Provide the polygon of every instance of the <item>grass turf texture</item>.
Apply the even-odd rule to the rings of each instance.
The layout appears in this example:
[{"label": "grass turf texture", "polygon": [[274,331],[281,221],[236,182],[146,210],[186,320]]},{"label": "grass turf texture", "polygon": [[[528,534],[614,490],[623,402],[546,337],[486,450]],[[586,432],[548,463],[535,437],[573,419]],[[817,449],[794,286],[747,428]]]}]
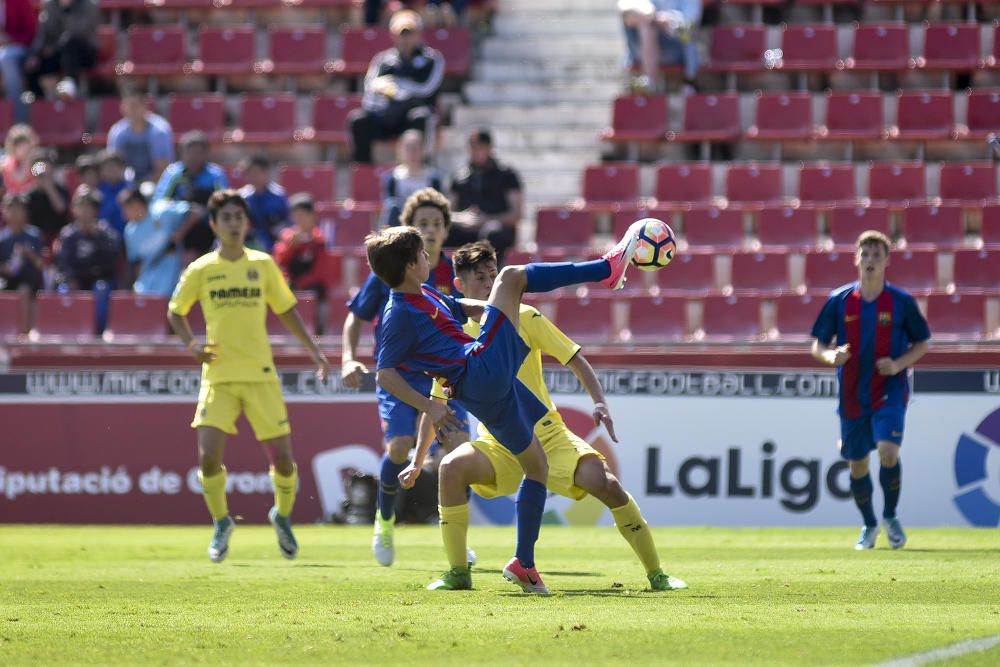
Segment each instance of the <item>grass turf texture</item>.
[{"label": "grass turf texture", "polygon": [[[480,558],[470,592],[429,592],[422,587],[446,569],[437,528],[404,526],[396,530],[397,561],[391,569],[377,566],[370,552],[370,529],[302,526],[297,529],[302,550],[296,562],[281,559],[270,527],[243,525],[235,532],[227,561],[216,566],[206,559],[210,527],[0,527],[0,662],[4,664],[262,664],[498,664],[855,664],[875,662],[1000,632],[1000,550],[996,530],[912,529],[907,549],[890,551],[882,535],[877,551],[853,552],[856,529],[754,529],[674,528],[654,530],[666,570],[689,581],[690,591],[651,593],[637,561],[614,528],[543,528],[538,554],[542,575],[557,594],[550,598],[527,596],[501,580],[500,570],[512,552],[513,528],[472,528],[469,537]],[[956,660],[962,665],[1000,665],[1000,647]]]}]

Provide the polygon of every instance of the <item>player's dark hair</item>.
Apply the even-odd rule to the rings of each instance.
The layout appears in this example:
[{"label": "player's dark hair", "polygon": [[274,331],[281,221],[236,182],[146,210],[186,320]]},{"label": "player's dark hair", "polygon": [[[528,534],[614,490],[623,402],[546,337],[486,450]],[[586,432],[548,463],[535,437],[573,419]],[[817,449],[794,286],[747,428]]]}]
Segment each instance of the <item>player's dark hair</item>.
[{"label": "player's dark hair", "polygon": [[882,246],[887,257],[891,247],[891,240],[883,233],[876,230],[865,230],[858,238],[856,242],[856,248],[859,250],[867,245],[873,245],[877,244]]},{"label": "player's dark hair", "polygon": [[414,228],[397,226],[370,233],[364,240],[369,265],[376,276],[392,288],[398,287],[404,280],[407,266],[417,261],[419,253],[423,251],[423,241],[419,232]]},{"label": "player's dark hair", "polygon": [[272,167],[272,162],[268,156],[261,154],[255,154],[242,160],[241,166],[244,171],[252,167],[256,167],[269,172]]},{"label": "player's dark hair", "polygon": [[237,190],[231,189],[225,189],[214,192],[209,199],[207,205],[211,221],[215,222],[219,211],[228,204],[235,204],[242,208],[248,220],[252,219],[249,206]]},{"label": "player's dark hair", "polygon": [[480,265],[491,261],[495,266],[497,263],[496,251],[490,242],[485,240],[475,242],[466,244],[457,249],[452,256],[452,261],[456,274],[461,274],[475,270]]},{"label": "player's dark hair", "polygon": [[138,187],[128,187],[120,192],[117,199],[119,206],[123,206],[130,203],[138,203],[148,207],[148,199],[142,193]]},{"label": "player's dark hair", "polygon": [[402,212],[399,217],[400,222],[407,226],[412,226],[417,209],[424,207],[435,207],[442,213],[446,229],[451,225],[451,208],[447,197],[432,187],[426,187],[415,192],[406,199]]}]

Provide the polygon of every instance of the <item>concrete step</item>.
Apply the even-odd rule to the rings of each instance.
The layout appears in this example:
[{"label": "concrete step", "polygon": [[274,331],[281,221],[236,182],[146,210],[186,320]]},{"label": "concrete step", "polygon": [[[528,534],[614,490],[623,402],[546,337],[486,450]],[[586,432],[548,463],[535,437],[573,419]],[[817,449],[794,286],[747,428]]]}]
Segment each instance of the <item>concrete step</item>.
[{"label": "concrete step", "polygon": [[534,36],[572,35],[582,37],[607,38],[621,38],[623,30],[617,13],[605,14],[579,14],[575,12],[567,16],[550,13],[525,16],[521,14],[497,16],[493,23],[493,34],[497,36],[523,37]]},{"label": "concrete step", "polygon": [[516,39],[499,37],[489,38],[482,43],[482,60],[486,61],[530,57],[542,59],[555,59],[576,60],[593,57],[603,58],[608,57],[616,57],[624,58],[625,48],[624,38],[620,36],[616,38],[588,39],[571,35],[562,38],[537,36]]},{"label": "concrete step", "polygon": [[532,105],[589,102],[605,101],[608,106],[621,89],[620,81],[615,80],[573,85],[536,85],[521,83],[491,83],[471,82],[466,85],[464,91],[467,100],[474,105],[516,103]]},{"label": "concrete step", "polygon": [[[492,129],[493,143],[497,150],[504,153],[510,150],[537,150],[551,152],[570,150],[585,150],[596,151],[600,148],[597,136],[597,129],[514,128],[503,128]],[[463,129],[445,128],[442,139],[445,150],[461,150],[467,143],[468,132]]]},{"label": "concrete step", "polygon": [[486,61],[476,66],[474,78],[476,81],[496,83],[517,82],[549,84],[563,82],[569,83],[578,82],[588,82],[613,79],[624,83],[625,76],[620,59],[614,58],[601,61],[533,61],[527,60],[505,61]]},{"label": "concrete step", "polygon": [[611,119],[611,103],[603,100],[595,102],[583,102],[570,105],[510,104],[496,104],[478,107],[474,106],[460,106],[455,109],[452,118],[452,126],[470,129],[477,126],[500,127],[509,127],[513,126],[562,128],[585,127],[602,127],[608,125]]},{"label": "concrete step", "polygon": [[521,11],[536,11],[543,7],[545,11],[571,13],[577,11],[592,11],[614,9],[614,3],[608,0],[500,0],[498,15],[515,14]]},{"label": "concrete step", "polygon": [[577,185],[579,185],[583,170],[586,165],[599,162],[600,156],[599,151],[596,147],[592,149],[566,149],[558,152],[524,149],[497,150],[496,154],[500,160],[526,173],[547,174],[564,172],[575,175]]}]

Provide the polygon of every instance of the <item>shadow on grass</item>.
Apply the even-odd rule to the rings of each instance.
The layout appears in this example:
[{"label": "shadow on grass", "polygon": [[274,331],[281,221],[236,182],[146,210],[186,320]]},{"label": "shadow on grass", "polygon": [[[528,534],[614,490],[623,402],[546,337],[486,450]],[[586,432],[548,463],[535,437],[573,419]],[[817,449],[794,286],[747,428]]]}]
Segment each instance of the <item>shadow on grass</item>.
[{"label": "shadow on grass", "polygon": [[940,549],[928,548],[907,548],[897,550],[899,554],[912,553],[930,553],[944,555],[954,554],[956,555],[979,554],[1000,554],[1000,548],[970,548],[966,549],[958,548],[944,548]]},{"label": "shadow on grass", "polygon": [[[578,572],[554,570],[544,569],[544,576],[563,576],[586,577],[602,577],[607,575],[597,572]],[[495,574],[502,575],[502,569],[488,569],[473,567],[472,570],[473,575],[478,574]]]}]

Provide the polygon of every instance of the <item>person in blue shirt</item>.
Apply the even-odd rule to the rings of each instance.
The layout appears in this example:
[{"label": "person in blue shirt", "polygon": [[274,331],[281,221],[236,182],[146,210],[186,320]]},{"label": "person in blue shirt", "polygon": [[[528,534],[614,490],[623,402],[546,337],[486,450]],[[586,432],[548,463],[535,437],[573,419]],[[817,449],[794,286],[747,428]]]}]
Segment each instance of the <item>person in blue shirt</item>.
[{"label": "person in blue shirt", "polygon": [[840,455],[850,463],[851,492],[865,522],[855,548],[859,550],[874,548],[879,531],[872,503],[873,484],[869,475],[869,454],[877,449],[881,465],[879,478],[885,499],[883,521],[892,549],[905,546],[906,535],[896,515],[901,486],[900,451],[904,429],[905,414],[910,390],[907,372],[927,351],[931,331],[911,294],[885,281],[891,242],[883,233],[871,230],[862,233],[857,240],[855,263],[859,271],[859,279],[834,291],[827,300],[812,329],[812,356],[822,363],[837,367],[840,384],[839,412],[841,420]]},{"label": "person in blue shirt", "polygon": [[102,194],[102,202],[99,217],[107,222],[120,237],[124,235],[126,221],[119,203],[119,194],[133,184],[126,177],[126,165],[121,154],[115,151],[105,150],[97,154],[97,161],[99,178],[96,189]]},{"label": "person in blue shirt", "polygon": [[123,118],[115,123],[109,130],[107,148],[122,153],[127,164],[133,171],[133,177],[136,182],[158,179],[164,170],[175,159],[173,132],[169,122],[160,116],[148,110],[144,96],[136,90],[128,90],[122,93],[121,108]]},{"label": "person in blue shirt", "polygon": [[241,165],[248,184],[238,191],[250,207],[253,237],[247,242],[253,247],[270,253],[282,230],[289,225],[289,201],[285,189],[272,179],[272,163],[266,156],[256,155],[245,160]]},{"label": "person in blue shirt", "polygon": [[182,241],[189,227],[199,221],[203,214],[198,207],[187,202],[176,202],[161,200],[150,206],[147,199],[138,188],[130,187],[122,191],[119,196],[119,203],[128,221],[124,232],[127,260],[135,266],[136,278],[132,289],[138,294],[171,297],[183,267],[183,248]]},{"label": "person in blue shirt", "polygon": [[[439,380],[448,398],[456,401],[477,418],[518,460],[526,475],[518,491],[516,507],[517,541],[515,555],[503,570],[503,576],[526,592],[548,594],[535,566],[534,553],[545,505],[548,464],[543,450],[532,429],[548,408],[515,376],[530,350],[517,331],[522,294],[526,292],[545,292],[586,282],[599,282],[613,290],[624,286],[626,269],[634,257],[642,221],[633,223],[616,246],[599,259],[582,262],[541,263],[506,267],[498,274],[485,307],[481,302],[463,303],[424,284],[430,275],[431,266],[419,232],[411,227],[392,227],[369,235],[365,242],[370,267],[392,290],[380,320],[381,340],[376,352],[377,381],[382,388],[425,415],[439,432],[458,424],[453,409],[411,386],[401,372],[423,373]],[[482,311],[480,336],[474,338],[461,329],[468,316],[477,316]]]},{"label": "person in blue shirt", "polygon": [[0,278],[3,282],[3,289],[17,292],[19,296],[21,315],[21,333],[28,334],[34,325],[35,295],[43,284],[43,254],[44,242],[41,231],[36,227],[29,224],[29,204],[27,194],[7,195],[3,201],[4,228],[0,229]]}]

